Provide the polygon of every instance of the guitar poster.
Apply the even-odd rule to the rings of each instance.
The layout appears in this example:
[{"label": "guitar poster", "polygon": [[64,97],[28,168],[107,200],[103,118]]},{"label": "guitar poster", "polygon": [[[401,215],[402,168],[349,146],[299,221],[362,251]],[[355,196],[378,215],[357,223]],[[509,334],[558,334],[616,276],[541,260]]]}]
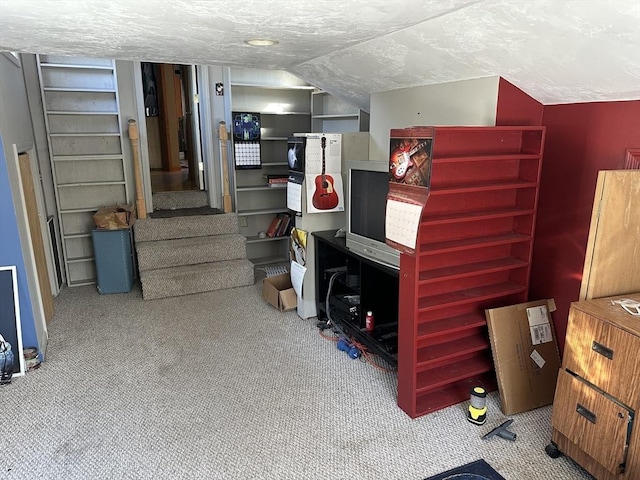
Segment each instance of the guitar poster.
[{"label": "guitar poster", "polygon": [[391,182],[424,187],[430,187],[430,181],[432,164],[433,134],[429,135],[428,128],[421,127],[419,132],[411,129],[404,129],[403,133],[407,131],[409,135],[416,134],[416,136],[400,137],[394,136],[394,130],[392,130],[390,141],[390,152],[389,161]]},{"label": "guitar poster", "polygon": [[311,134],[307,136],[305,155],[305,175],[307,206],[307,213],[318,213],[344,211],[344,191],[342,179],[341,164],[342,138],[341,134]]}]

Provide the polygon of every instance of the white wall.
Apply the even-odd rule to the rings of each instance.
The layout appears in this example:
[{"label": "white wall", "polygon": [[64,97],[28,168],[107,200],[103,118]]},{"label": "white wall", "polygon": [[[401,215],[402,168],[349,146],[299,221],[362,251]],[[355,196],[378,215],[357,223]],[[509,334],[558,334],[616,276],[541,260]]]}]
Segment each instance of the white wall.
[{"label": "white wall", "polygon": [[120,108],[120,117],[123,145],[124,165],[127,181],[127,190],[131,204],[136,204],[135,180],[133,166],[133,155],[130,141],[128,133],[128,121],[131,117],[136,120],[139,127],[141,121],[145,121],[145,119],[137,119],[137,112],[134,70],[134,62],[126,61],[116,61],[116,70],[118,87],[117,91]]},{"label": "white wall", "polygon": [[387,161],[389,153],[389,133],[391,129],[419,126],[465,125],[472,126],[495,126],[499,76],[485,78],[410,88],[372,94],[370,104],[370,140],[369,151],[370,159]]}]

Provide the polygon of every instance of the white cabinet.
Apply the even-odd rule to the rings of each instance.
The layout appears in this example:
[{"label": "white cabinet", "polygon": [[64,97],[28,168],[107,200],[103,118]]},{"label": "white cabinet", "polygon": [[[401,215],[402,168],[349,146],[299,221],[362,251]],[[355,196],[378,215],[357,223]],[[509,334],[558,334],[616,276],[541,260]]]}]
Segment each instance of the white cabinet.
[{"label": "white cabinet", "polygon": [[369,114],[355,106],[341,100],[326,92],[319,90],[312,91],[312,132],[334,133],[355,132],[367,132],[369,129]]},{"label": "white cabinet", "polygon": [[235,203],[240,222],[241,233],[247,238],[247,256],[256,265],[262,265],[286,262],[288,258],[288,236],[274,237],[262,237],[259,233],[267,231],[271,222],[276,215],[288,212],[286,205],[286,188],[268,186],[268,175],[288,175],[287,150],[287,138],[297,132],[309,132],[311,125],[310,98],[312,87],[300,79],[285,72],[250,69],[231,68],[229,77],[231,86],[231,111],[230,138],[233,138],[233,112],[260,113],[260,152],[261,164],[256,168],[234,168]]}]

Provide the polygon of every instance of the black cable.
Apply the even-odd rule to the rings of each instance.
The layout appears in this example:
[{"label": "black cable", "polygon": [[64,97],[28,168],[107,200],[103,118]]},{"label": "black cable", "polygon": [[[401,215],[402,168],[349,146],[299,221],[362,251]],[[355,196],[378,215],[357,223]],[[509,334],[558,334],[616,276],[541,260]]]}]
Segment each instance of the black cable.
[{"label": "black cable", "polygon": [[338,331],[338,333],[348,339],[348,337],[342,329],[335,323],[331,317],[330,308],[330,301],[329,301],[333,287],[334,282],[337,277],[347,272],[343,270],[333,273],[329,280],[329,284],[325,301],[325,306],[327,318],[327,327],[331,326]]}]

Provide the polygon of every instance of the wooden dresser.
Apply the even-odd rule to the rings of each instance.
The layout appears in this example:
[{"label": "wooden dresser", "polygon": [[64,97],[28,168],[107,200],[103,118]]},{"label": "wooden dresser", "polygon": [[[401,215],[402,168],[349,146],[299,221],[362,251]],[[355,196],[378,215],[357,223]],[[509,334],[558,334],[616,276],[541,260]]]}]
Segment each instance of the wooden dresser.
[{"label": "wooden dresser", "polygon": [[640,316],[633,316],[611,301],[627,298],[640,301],[640,293],[573,302],[570,310],[563,361],[558,378],[552,414],[552,443],[546,447],[549,456],[557,456],[560,452],[574,460],[599,480],[640,480],[640,421],[637,417],[640,413]]}]

